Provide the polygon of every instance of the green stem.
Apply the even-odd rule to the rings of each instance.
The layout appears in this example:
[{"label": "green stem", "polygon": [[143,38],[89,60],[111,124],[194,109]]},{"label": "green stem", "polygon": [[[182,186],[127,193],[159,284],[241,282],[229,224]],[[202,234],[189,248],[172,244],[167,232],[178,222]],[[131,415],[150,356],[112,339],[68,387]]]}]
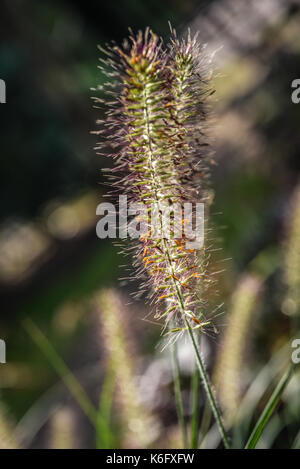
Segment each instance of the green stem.
[{"label": "green stem", "polygon": [[[176,280],[173,279],[177,297],[180,307],[185,323],[187,329],[193,346],[195,351],[196,358],[196,362],[199,369],[200,374],[207,396],[218,426],[223,442],[226,449],[230,448],[229,440],[225,429],[223,424],[221,415],[214,395],[212,389],[203,361],[201,358],[193,333],[192,329],[185,313],[184,303],[181,292]],[[166,249],[167,258],[170,268],[171,273],[173,271],[172,266],[168,250]]]},{"label": "green stem", "polygon": [[179,364],[177,350],[177,345],[175,342],[172,346],[172,358],[173,366],[174,388],[177,412],[179,423],[182,431],[182,435],[184,447],[186,450],[188,446],[187,435],[187,430],[184,417],[183,401],[181,388]]},{"label": "green stem", "polygon": [[199,384],[200,384],[198,367],[196,367],[193,374],[192,383],[192,400],[191,407],[192,411],[191,432],[191,449],[198,449],[199,429]]},{"label": "green stem", "polygon": [[114,448],[116,440],[114,433],[111,428],[111,415],[114,396],[115,387],[116,379],[115,374],[112,369],[110,362],[109,361],[106,367],[106,374],[103,382],[97,415],[96,441],[96,445],[97,449],[110,449]]},{"label": "green stem", "polygon": [[192,344],[195,351],[196,359],[197,364],[204,387],[214,415],[222,438],[225,448],[228,449],[230,448],[229,440],[225,429],[222,420],[220,412],[217,405],[215,397],[213,393],[211,385],[206,371],[204,363],[200,355],[194,336],[192,329],[189,323],[187,318],[185,316],[185,321],[189,336]]}]

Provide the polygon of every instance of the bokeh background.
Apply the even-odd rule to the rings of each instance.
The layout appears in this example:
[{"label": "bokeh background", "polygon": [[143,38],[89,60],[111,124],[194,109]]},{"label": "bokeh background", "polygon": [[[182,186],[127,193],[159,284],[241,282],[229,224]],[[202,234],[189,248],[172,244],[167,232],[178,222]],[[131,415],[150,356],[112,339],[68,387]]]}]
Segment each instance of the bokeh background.
[{"label": "bokeh background", "polygon": [[[7,343],[7,363],[0,366],[0,446],[35,448],[71,447],[76,448],[135,447],[139,446],[178,447],[182,444],[177,427],[168,350],[160,351],[160,328],[144,319],[149,311],[142,301],[129,300],[136,287],[119,282],[128,261],[118,254],[119,249],[108,240],[97,240],[95,210],[105,191],[101,170],[108,162],[95,153],[96,138],[91,133],[100,112],[92,108],[91,89],[104,80],[97,68],[99,54],[96,46],[112,40],[119,42],[127,35],[129,25],[136,31],[148,26],[165,38],[169,34],[168,19],[181,35],[190,27],[214,56],[215,75],[213,79],[216,90],[212,104],[214,114],[211,132],[216,164],[212,167],[211,252],[210,270],[218,276],[217,291],[210,292],[212,309],[224,313],[217,322],[217,329],[204,337],[202,344],[229,422],[235,409],[243,409],[245,417],[235,437],[237,447],[265,397],[265,386],[271,385],[289,359],[289,345],[299,329],[300,247],[300,188],[299,184],[300,106],[291,102],[291,82],[300,76],[300,2],[293,0],[256,0],[236,2],[232,0],[127,0],[74,2],[65,0],[2,0],[0,20],[0,77],[7,85],[7,103],[0,106],[1,157],[0,168],[0,336]],[[260,445],[283,448],[292,446],[300,426],[299,375],[294,378]],[[189,389],[193,369],[189,347],[183,342],[180,347],[185,412],[188,419],[191,413]],[[198,413],[203,417],[202,446],[218,448],[219,442],[201,394]],[[91,422],[90,403],[100,409],[95,431]],[[78,390],[68,374],[64,362],[83,387]]]}]

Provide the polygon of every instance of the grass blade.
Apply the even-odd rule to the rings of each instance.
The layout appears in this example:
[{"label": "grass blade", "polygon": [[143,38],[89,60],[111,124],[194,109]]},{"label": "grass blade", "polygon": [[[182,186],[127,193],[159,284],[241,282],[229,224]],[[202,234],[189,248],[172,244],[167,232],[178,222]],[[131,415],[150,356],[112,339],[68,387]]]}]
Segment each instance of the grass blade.
[{"label": "grass blade", "polygon": [[299,431],[292,445],[292,449],[300,449],[300,431]]},{"label": "grass blade", "polygon": [[33,340],[43,352],[55,370],[61,378],[79,404],[82,410],[86,415],[94,426],[96,427],[98,422],[99,415],[97,419],[97,412],[82,386],[70,370],[49,341],[39,328],[35,324],[31,319],[27,318],[23,323],[26,330]]},{"label": "grass blade", "polygon": [[289,368],[283,376],[279,382],[265,407],[254,428],[246,444],[245,449],[254,449],[261,436],[261,435],[271,416],[281,396],[291,377],[295,367],[292,363]]}]

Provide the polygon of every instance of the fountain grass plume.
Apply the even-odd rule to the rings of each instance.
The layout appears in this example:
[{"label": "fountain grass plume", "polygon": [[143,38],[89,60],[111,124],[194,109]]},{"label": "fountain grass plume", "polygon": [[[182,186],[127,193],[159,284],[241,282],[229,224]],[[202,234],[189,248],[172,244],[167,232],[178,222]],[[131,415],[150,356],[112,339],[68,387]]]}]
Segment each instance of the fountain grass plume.
[{"label": "fountain grass plume", "polygon": [[291,215],[289,219],[289,223],[288,238],[285,247],[284,278],[287,289],[286,296],[282,308],[285,313],[296,319],[298,317],[297,322],[299,326],[300,296],[300,185],[298,185],[295,190],[292,198],[291,207]]},{"label": "fountain grass plume", "polygon": [[228,317],[228,322],[223,340],[218,356],[215,374],[217,390],[226,416],[226,420],[229,424],[233,423],[235,417],[241,401],[241,378],[244,366],[245,350],[249,340],[249,331],[251,328],[251,322],[255,321],[259,300],[259,296],[262,290],[262,282],[259,277],[248,274],[241,279],[232,297],[231,306]]},{"label": "fountain grass plume", "polygon": [[[155,317],[163,321],[163,329],[175,337],[186,330],[194,349],[198,368],[225,446],[229,447],[228,439],[203,361],[200,355],[194,333],[210,325],[211,321],[204,316],[205,290],[210,281],[206,271],[206,259],[204,247],[197,249],[190,247],[195,238],[191,228],[197,217],[196,203],[206,201],[210,157],[206,135],[207,119],[207,99],[213,92],[209,87],[209,75],[205,72],[203,51],[197,43],[197,38],[188,34],[187,39],[178,40],[173,29],[168,49],[164,48],[162,40],[147,28],[144,34],[140,32],[136,35],[130,34],[129,40],[125,40],[122,47],[113,46],[105,51],[107,57],[101,70],[108,76],[108,82],[103,86],[104,99],[95,98],[96,103],[105,105],[105,118],[99,121],[102,140],[97,148],[106,154],[108,143],[111,149],[109,154],[114,160],[114,167],[109,172],[112,186],[127,196],[130,204],[141,204],[147,208],[133,221],[147,226],[135,244],[135,278],[142,278],[141,291],[148,291],[155,310]],[[165,236],[164,226],[170,219],[168,208],[174,208],[171,226],[176,229],[179,217],[183,231],[178,237],[175,231],[172,237]],[[183,207],[186,202],[192,205],[192,216],[187,219]],[[149,219],[149,212],[154,208],[156,215],[155,227]]]},{"label": "fountain grass plume", "polygon": [[[136,222],[143,223],[147,230],[134,245],[135,259],[135,278],[142,279],[140,291],[149,291],[157,319],[163,319],[166,327],[172,319],[173,333],[186,330],[185,318],[193,329],[202,328],[210,323],[203,316],[204,297],[203,292],[210,281],[206,273],[204,249],[187,248],[187,242],[194,239],[184,224],[188,222],[184,219],[183,206],[187,201],[193,205],[191,220],[195,220],[195,204],[207,200],[210,154],[206,135],[208,108],[206,100],[212,92],[208,84],[208,74],[205,70],[200,47],[195,39],[188,35],[187,40],[178,40],[174,29],[168,49],[163,48],[163,42],[148,28],[145,33],[131,34],[129,40],[124,41],[123,47],[114,46],[105,50],[107,56],[101,68],[109,80],[103,87],[105,98],[94,98],[97,103],[105,103],[105,118],[97,122],[103,127],[98,133],[105,139],[96,148],[106,152],[108,143],[112,151],[107,155],[113,158],[115,165],[108,173],[112,185],[128,197],[128,203],[140,203],[147,207],[146,213],[140,214]],[[180,207],[170,223],[175,227],[175,216],[181,219],[184,235],[170,239],[163,235],[154,236],[153,227],[149,221],[150,207],[155,209],[158,233],[164,233],[165,213],[173,206]]]},{"label": "fountain grass plume", "polygon": [[159,426],[156,418],[150,414],[143,404],[138,390],[136,372],[136,365],[129,338],[128,329],[124,323],[124,303],[125,299],[116,291],[112,289],[106,289],[99,292],[95,298],[95,305],[99,318],[101,339],[107,352],[107,362],[115,377],[120,415],[124,426],[124,433],[126,444],[130,447],[147,447],[158,437],[159,431]]}]

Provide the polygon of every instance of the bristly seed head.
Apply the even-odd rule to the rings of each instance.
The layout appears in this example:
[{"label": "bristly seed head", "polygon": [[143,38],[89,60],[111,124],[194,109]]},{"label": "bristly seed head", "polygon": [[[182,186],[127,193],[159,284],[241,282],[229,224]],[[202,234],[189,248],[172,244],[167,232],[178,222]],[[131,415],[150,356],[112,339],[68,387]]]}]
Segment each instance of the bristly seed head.
[{"label": "bristly seed head", "polygon": [[[205,71],[205,58],[196,38],[191,38],[189,33],[186,40],[178,40],[173,29],[170,43],[167,48],[163,48],[163,42],[148,28],[143,35],[140,31],[135,37],[132,32],[121,48],[114,46],[105,51],[107,57],[102,68],[109,80],[103,88],[107,96],[113,96],[113,100],[94,98],[96,102],[105,104],[105,118],[98,122],[103,126],[98,133],[105,135],[105,140],[99,144],[99,148],[107,149],[107,141],[113,151],[110,155],[116,163],[110,173],[113,185],[126,194],[130,203],[144,203],[147,207],[155,205],[158,210],[158,223],[162,226],[164,222],[164,214],[160,207],[164,204],[171,206],[178,203],[182,208],[185,201],[194,204],[206,201],[210,156],[206,137],[207,117],[207,99],[212,93],[208,86],[208,75]],[[173,332],[184,331],[187,319],[194,329],[201,329],[210,323],[203,315],[204,302],[203,293],[209,281],[206,271],[204,249],[186,249],[187,235],[171,239],[153,237],[150,225],[148,232],[142,235],[136,244],[135,277],[145,279],[140,290],[148,289],[156,310],[155,318],[163,318],[167,325],[172,318]],[[148,223],[146,215],[143,222]]]}]

